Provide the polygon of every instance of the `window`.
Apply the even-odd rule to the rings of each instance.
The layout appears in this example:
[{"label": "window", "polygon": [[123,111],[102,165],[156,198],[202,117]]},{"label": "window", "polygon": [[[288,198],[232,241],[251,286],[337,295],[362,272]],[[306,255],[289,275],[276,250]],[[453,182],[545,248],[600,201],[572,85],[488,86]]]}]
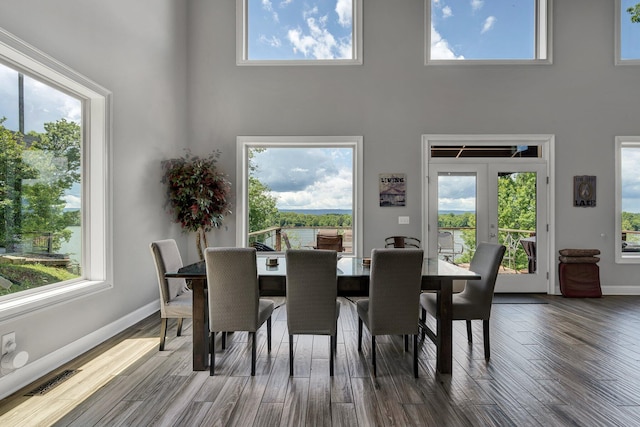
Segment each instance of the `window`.
[{"label": "window", "polygon": [[616,140],[616,221],[615,243],[616,263],[640,263],[640,172],[640,136],[618,136]]},{"label": "window", "polygon": [[640,0],[616,0],[616,64],[640,64]]},{"label": "window", "polygon": [[70,291],[75,296],[107,287],[109,274],[108,203],[107,157],[109,92],[0,29],[0,157],[0,309],[0,321],[58,301],[68,300]]},{"label": "window", "polygon": [[309,1],[273,0],[236,0],[237,14],[236,22],[237,52],[237,65],[319,65],[362,64],[362,0],[313,0]]},{"label": "window", "polygon": [[344,254],[357,256],[361,253],[362,229],[362,137],[250,137],[240,136],[238,140],[238,179],[237,194],[238,230],[237,241],[239,246],[253,246],[262,251],[283,251],[289,248],[314,248],[318,234],[327,233],[342,236]]},{"label": "window", "polygon": [[550,63],[550,35],[551,27],[550,22],[551,0],[493,0],[489,1],[479,0],[460,1],[446,0],[426,0],[426,64],[478,63],[508,63],[531,62]]}]

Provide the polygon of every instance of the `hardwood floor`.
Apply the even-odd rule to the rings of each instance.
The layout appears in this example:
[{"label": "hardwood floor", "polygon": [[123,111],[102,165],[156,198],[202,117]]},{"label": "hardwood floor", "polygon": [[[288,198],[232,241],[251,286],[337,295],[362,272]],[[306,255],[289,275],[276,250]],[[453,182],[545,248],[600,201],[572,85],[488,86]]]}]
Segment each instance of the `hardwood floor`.
[{"label": "hardwood floor", "polygon": [[370,336],[365,332],[362,353],[357,352],[357,317],[353,303],[342,300],[334,378],[329,378],[329,337],[296,336],[295,345],[295,377],[289,378],[286,315],[284,305],[274,312],[272,353],[267,355],[265,327],[258,332],[258,359],[256,377],[250,377],[250,349],[246,333],[232,333],[223,352],[217,338],[216,376],[191,371],[191,324],[186,321],[182,337],[175,337],[175,323],[171,324],[165,351],[158,352],[159,315],[152,316],[61,368],[80,371],[42,396],[24,396],[58,371],[0,402],[0,426],[148,426],[184,426],[213,425],[258,426],[299,425],[320,426],[409,426],[640,426],[640,297],[607,296],[600,299],[567,299],[555,296],[542,296],[549,304],[494,304],[491,322],[491,361],[484,361],[481,322],[474,322],[474,345],[467,344],[464,322],[454,322],[454,358],[453,375],[435,375],[435,348],[430,341],[419,341],[420,379],[412,378],[411,350],[405,354],[402,337],[378,337],[378,378],[371,377]]}]

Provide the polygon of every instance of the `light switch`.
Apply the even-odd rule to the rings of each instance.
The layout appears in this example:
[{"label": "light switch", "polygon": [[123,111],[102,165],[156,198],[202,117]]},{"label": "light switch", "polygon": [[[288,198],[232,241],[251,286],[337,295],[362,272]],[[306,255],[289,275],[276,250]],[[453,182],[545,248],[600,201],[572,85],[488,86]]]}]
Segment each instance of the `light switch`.
[{"label": "light switch", "polygon": [[408,216],[399,216],[398,219],[398,224],[410,224],[410,217]]}]

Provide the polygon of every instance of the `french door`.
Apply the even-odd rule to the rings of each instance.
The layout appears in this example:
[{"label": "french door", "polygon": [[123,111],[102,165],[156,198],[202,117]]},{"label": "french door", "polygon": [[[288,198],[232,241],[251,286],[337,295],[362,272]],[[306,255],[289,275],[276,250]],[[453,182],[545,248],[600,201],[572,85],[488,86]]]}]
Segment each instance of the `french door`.
[{"label": "french door", "polygon": [[496,283],[496,292],[547,292],[549,288],[548,250],[549,246],[547,208],[548,199],[547,164],[539,159],[481,159],[461,160],[448,163],[433,162],[428,165],[427,214],[427,249],[429,257],[437,257],[464,266],[468,264],[478,242],[502,243],[507,248]]}]

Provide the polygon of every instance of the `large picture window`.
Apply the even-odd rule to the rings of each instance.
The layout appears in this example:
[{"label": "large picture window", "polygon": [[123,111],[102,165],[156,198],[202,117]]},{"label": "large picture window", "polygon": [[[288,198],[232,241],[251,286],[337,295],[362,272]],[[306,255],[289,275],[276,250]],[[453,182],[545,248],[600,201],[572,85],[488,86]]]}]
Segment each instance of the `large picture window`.
[{"label": "large picture window", "polygon": [[616,224],[615,242],[616,263],[640,263],[640,136],[618,136],[615,143],[616,147]]},{"label": "large picture window", "polygon": [[318,0],[304,1],[237,0],[237,65],[321,65],[362,64],[362,0]]},{"label": "large picture window", "polygon": [[640,0],[616,0],[616,64],[640,64]]},{"label": "large picture window", "polygon": [[109,92],[0,29],[0,316],[1,320],[59,301],[68,300],[72,292],[75,296],[109,286],[110,243],[108,221],[108,150]]},{"label": "large picture window", "polygon": [[426,60],[427,64],[466,63],[506,63],[531,62],[550,63],[550,26],[551,0],[494,0],[490,1],[474,0],[464,2],[448,0],[426,0]]},{"label": "large picture window", "polygon": [[252,246],[263,252],[284,251],[289,248],[312,249],[317,248],[318,235],[340,236],[341,246],[335,249],[347,256],[356,256],[361,252],[362,216],[361,207],[362,137],[238,137],[238,177],[237,182],[238,246]]}]

